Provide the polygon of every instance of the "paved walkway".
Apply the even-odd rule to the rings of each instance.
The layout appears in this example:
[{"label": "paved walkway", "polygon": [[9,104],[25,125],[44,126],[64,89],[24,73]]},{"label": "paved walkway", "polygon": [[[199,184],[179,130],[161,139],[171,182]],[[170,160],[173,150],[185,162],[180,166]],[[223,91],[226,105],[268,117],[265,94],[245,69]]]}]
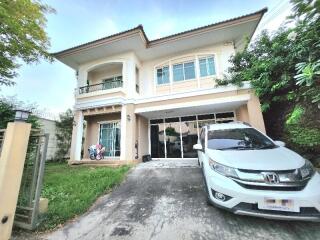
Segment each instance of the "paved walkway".
[{"label": "paved walkway", "polygon": [[266,239],[287,240],[291,239],[302,240],[313,240],[320,239],[320,224],[316,223],[276,221],[243,216],[238,216],[207,205],[203,188],[201,172],[197,165],[197,161],[156,161],[140,164],[129,173],[127,180],[110,194],[102,197],[90,211],[73,222],[66,224],[63,228],[42,237],[46,239],[60,240],[69,239],[93,240],[108,239],[112,240],[119,239],[135,239],[139,240],[152,239],[163,239],[167,240],[176,239],[191,239],[248,240]]}]

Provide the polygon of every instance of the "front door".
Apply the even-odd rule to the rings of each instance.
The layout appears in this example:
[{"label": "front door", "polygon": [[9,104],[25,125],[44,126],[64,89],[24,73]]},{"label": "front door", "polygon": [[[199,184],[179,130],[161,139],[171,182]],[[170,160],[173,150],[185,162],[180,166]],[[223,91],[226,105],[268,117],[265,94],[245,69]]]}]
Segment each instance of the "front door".
[{"label": "front door", "polygon": [[104,156],[111,157],[116,157],[120,156],[120,136],[121,138],[120,129],[120,121],[111,121],[113,122],[109,122],[101,123],[100,126],[99,143],[103,145],[104,146],[106,151],[105,152]]}]

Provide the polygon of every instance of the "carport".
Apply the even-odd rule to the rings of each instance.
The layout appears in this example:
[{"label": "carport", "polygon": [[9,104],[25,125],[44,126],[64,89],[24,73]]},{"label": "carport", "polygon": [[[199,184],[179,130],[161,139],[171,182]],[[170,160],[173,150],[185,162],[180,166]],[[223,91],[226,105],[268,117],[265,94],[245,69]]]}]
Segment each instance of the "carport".
[{"label": "carport", "polygon": [[213,95],[208,95],[203,99],[192,97],[194,98],[177,99],[180,101],[172,100],[162,100],[162,104],[157,103],[153,104],[140,104],[136,106],[135,113],[147,119],[148,119],[148,141],[149,153],[153,159],[190,159],[197,158],[197,153],[192,148],[200,136],[202,125],[234,121],[238,120],[241,121],[250,122],[248,110],[249,103],[255,99],[249,94],[241,94],[222,97],[218,97]]}]

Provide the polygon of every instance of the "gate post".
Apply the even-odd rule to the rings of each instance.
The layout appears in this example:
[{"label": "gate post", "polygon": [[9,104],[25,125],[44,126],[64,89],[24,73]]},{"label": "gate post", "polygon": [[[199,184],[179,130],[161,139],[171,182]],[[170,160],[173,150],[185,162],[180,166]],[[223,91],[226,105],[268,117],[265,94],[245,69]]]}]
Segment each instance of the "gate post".
[{"label": "gate post", "polygon": [[31,124],[23,122],[11,122],[13,123],[8,123],[2,149],[0,161],[0,231],[0,239],[8,240],[11,236],[12,229],[16,207],[23,171],[24,165],[28,144],[31,128]]}]

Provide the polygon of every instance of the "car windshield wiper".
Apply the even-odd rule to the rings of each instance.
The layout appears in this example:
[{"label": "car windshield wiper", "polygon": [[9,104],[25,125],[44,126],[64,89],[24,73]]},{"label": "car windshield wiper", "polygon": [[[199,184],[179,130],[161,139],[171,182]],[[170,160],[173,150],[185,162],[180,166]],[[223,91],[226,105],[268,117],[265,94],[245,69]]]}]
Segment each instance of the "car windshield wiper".
[{"label": "car windshield wiper", "polygon": [[215,150],[243,150],[254,149],[252,147],[240,146],[232,146],[234,147],[220,148]]},{"label": "car windshield wiper", "polygon": [[276,145],[267,145],[257,148],[258,150],[265,149],[272,149],[276,147]]}]

